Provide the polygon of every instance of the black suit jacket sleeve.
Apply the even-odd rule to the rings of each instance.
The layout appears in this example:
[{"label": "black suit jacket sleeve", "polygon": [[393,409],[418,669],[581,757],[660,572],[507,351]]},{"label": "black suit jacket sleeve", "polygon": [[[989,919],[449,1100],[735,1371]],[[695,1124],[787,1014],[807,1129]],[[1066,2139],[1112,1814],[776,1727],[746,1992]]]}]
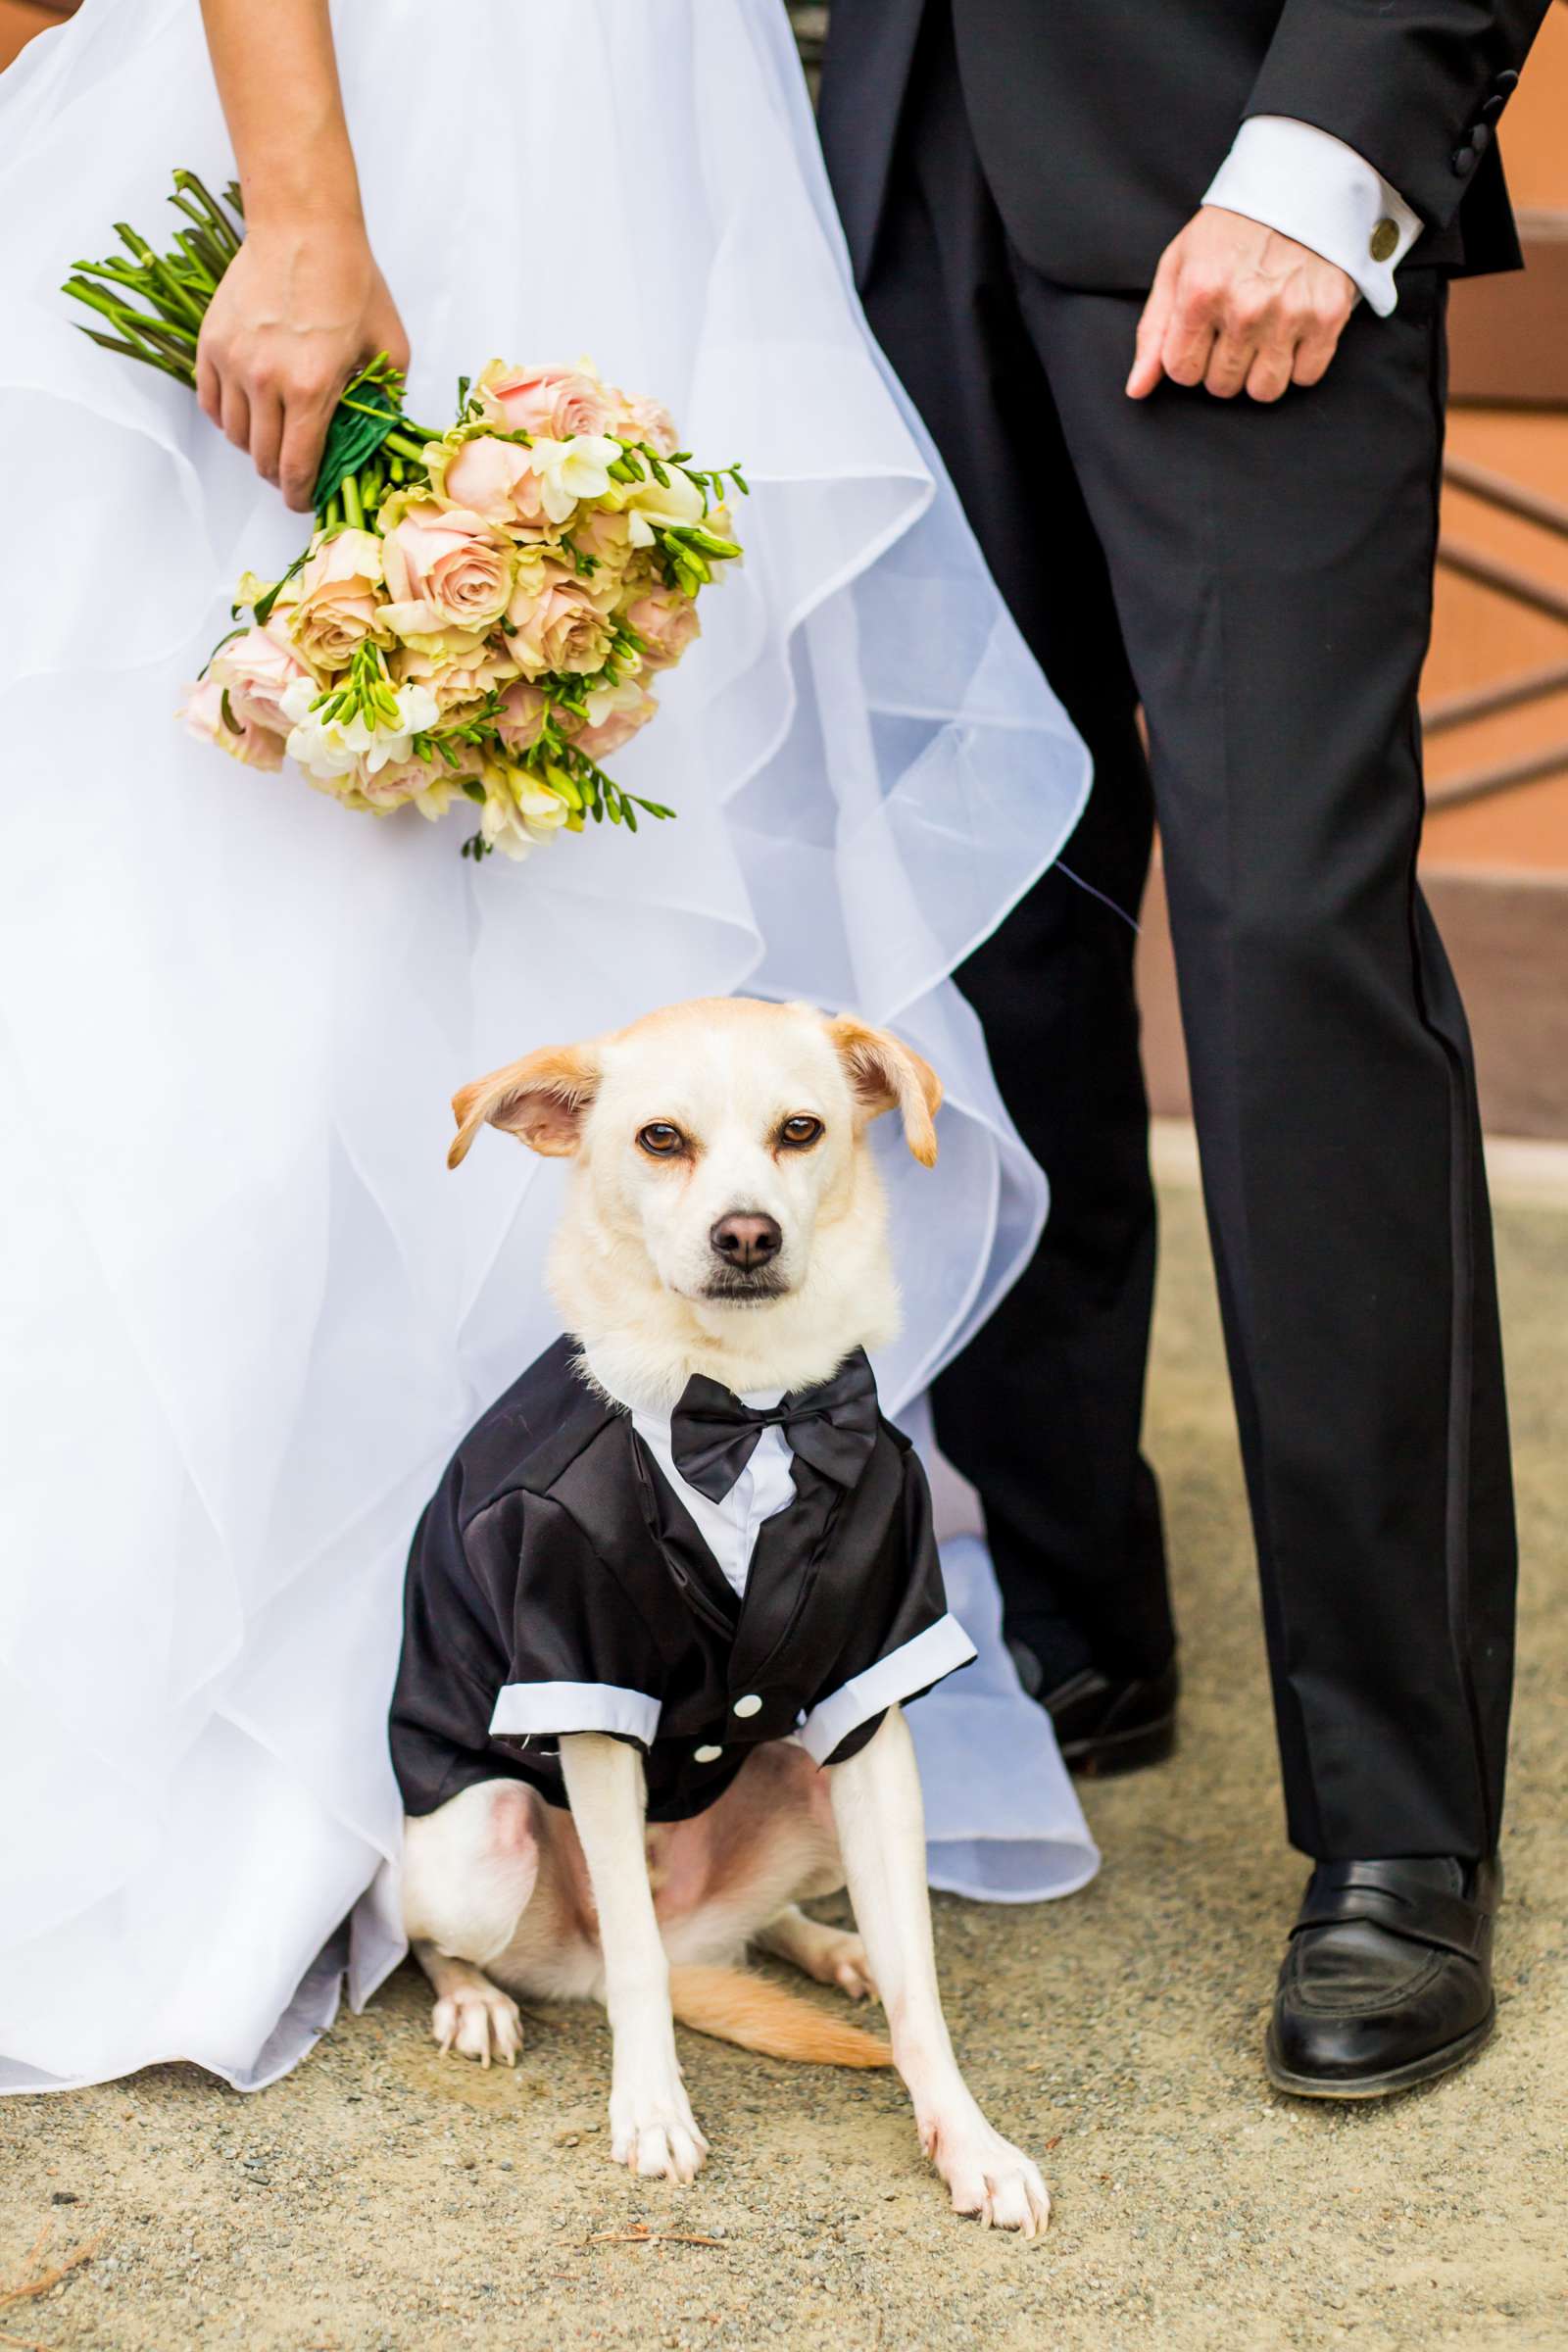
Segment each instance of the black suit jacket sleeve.
[{"label": "black suit jacket sleeve", "polygon": [[564,1733],[600,1732],[648,1748],[657,1730],[662,1692],[659,1651],[632,1601],[566,1510],[550,1496],[519,1491],[505,1494],[465,1523],[459,1508],[459,1483],[450,1473],[416,1536],[407,1584],[404,1642],[391,1714],[391,1752],[408,1813],[427,1814],[469,1784],[511,1769],[508,1757],[554,1747]]},{"label": "black suit jacket sleeve", "polygon": [[1446,228],[1465,196],[1550,0],[1287,0],[1245,112],[1292,117],[1332,132],[1371,163],[1432,228]]}]

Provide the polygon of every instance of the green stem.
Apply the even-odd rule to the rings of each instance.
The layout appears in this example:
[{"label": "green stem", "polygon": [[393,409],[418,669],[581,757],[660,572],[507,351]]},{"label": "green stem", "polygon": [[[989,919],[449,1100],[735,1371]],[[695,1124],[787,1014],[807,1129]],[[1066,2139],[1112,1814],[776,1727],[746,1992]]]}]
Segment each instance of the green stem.
[{"label": "green stem", "polygon": [[116,232],[145,273],[146,292],[155,298],[158,291],[162,291],[166,299],[187,307],[193,322],[198,328],[202,321],[201,313],[192,306],[186,305],[175,280],[165,265],[138,232],[127,223],[116,222]]},{"label": "green stem", "polygon": [[198,175],[182,168],[175,170],[172,176],[177,190],[190,196],[202,209],[220,243],[228,248],[230,260],[238,253],[240,240],[221,205],[211,194]]},{"label": "green stem", "polygon": [[185,256],[191,270],[209,299],[224,270],[226,264],[211,236],[201,229],[175,231],[176,242]]},{"label": "green stem", "polygon": [[146,268],[133,268],[113,256],[101,262],[76,264],[77,269],[93,276],[107,279],[111,284],[124,287],[156,310],[160,318],[171,330],[185,336],[194,347],[197,338],[185,322],[193,318],[197,328],[202,322],[206,309],[182,294],[178,300],[165,290],[165,279],[173,284],[172,273],[159,274]]},{"label": "green stem", "polygon": [[364,527],[364,510],[357,476],[351,473],[344,476],[339,485],[338,494],[342,500],[345,518],[351,528],[360,529]]},{"label": "green stem", "polygon": [[78,329],[100,347],[144,362],[180,382],[189,385],[192,381],[191,375],[183,368],[130,342],[99,332],[83,325]]},{"label": "green stem", "polygon": [[88,279],[73,278],[62,289],[100,315],[131,344],[138,357],[188,383],[194,383],[194,372],[189,360],[177,344],[166,339],[159,323],[135,312]]}]

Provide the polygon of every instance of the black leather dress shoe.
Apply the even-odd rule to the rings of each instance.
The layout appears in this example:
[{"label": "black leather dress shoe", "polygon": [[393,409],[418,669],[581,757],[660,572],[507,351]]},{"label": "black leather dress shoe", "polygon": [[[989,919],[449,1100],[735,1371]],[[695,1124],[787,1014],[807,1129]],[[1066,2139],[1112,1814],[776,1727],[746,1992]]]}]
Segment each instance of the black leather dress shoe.
[{"label": "black leather dress shoe", "polygon": [[1319,1865],[1313,1873],[1281,1973],[1266,2047],[1267,2076],[1278,2089],[1298,2096],[1346,2099],[1379,2097],[1414,2086],[1458,2066],[1480,2049],[1494,2030],[1494,2008],[1491,1972],[1493,1921],[1501,1890],[1501,1868],[1494,1860],[1468,1866],[1452,1858],[1357,1860]]},{"label": "black leather dress shoe", "polygon": [[1052,1719],[1062,1757],[1071,1772],[1087,1777],[1123,1773],[1161,1761],[1172,1752],[1175,1742],[1179,1675],[1174,1659],[1155,1678],[1113,1680],[1090,1666],[1052,1690],[1035,1692]]}]

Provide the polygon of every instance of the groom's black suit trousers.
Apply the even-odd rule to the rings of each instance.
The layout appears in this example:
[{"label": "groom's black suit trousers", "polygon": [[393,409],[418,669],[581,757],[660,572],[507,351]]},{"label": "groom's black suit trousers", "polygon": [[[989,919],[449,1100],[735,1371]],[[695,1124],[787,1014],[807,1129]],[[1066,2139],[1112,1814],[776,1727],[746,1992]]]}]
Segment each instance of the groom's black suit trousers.
[{"label": "groom's black suit trousers", "polygon": [[[1157,813],[1209,1222],[1260,1569],[1291,1838],[1314,1857],[1488,1853],[1497,1838],[1512,1664],[1514,1529],[1496,1302],[1470,1045],[1455,983],[1414,876],[1423,800],[1416,692],[1430,622],[1444,397],[1445,287],[1436,270],[1404,268],[1392,318],[1356,308],[1325,379],[1269,407],[1165,384],[1145,404],[1124,395],[1141,297],[1054,286],[1009,246],[974,148],[947,24],[935,10],[923,35],[864,296],[873,328],[935,434],[1004,594],[1097,760],[1097,787],[1063,864],[1122,909],[1137,908]],[[958,976],[984,1021],[1004,1098],[1054,1185],[1054,1211],[1039,1254],[1003,1308],[937,1386],[938,1434],[982,1492],[1010,1630],[1069,1615],[1112,1673],[1156,1670],[1173,1644],[1154,1485],[1137,1452],[1155,1243],[1129,926],[1059,871],[1049,874]],[[1147,767],[1134,721],[1141,701],[1152,746]]]}]

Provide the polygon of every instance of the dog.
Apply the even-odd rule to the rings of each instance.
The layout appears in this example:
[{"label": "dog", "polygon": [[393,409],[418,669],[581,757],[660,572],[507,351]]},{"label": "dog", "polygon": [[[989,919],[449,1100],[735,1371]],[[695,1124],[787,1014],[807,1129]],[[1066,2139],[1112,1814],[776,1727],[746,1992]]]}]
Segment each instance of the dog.
[{"label": "dog", "polygon": [[[907,1446],[865,1405],[863,1355],[894,1336],[899,1302],[869,1123],[895,1110],[916,1161],[934,1164],[941,1088],[930,1067],[892,1035],[802,1005],[728,998],[673,1006],[599,1041],[538,1051],[458,1093],[454,1167],[487,1124],[574,1166],[550,1260],[550,1286],[568,1339],[479,1425],[416,1538],[393,1740],[408,1806],[403,1886],[406,1931],[434,1991],[433,2032],[443,2050],[513,2064],[522,2042],[515,1995],[603,1999],[612,2028],[610,2154],[636,2174],[691,2181],[708,2152],[677,2064],[673,2019],[769,2054],[856,2066],[893,2063],[908,2088],[921,2140],[959,2212],[1032,2238],[1047,2226],[1050,2198],[1035,2165],[990,2127],[959,2074],[940,2005],[926,1884],[922,1804],[912,1742],[897,1700],[974,1654],[942,1603],[921,1476]],[[763,1695],[745,1692],[703,1745],[664,1740],[637,1642],[670,1645],[662,1615],[680,1615],[677,1582],[629,1503],[602,1501],[626,1536],[636,1609],[580,1553],[585,1462],[630,1461],[629,1421],[651,1428],[717,1395],[740,1420],[740,1440],[813,1494],[832,1486],[810,1463],[851,1443],[870,1465],[857,1490],[894,1497],[876,1526],[899,1525],[936,1591],[831,1697],[753,1745],[735,1747],[749,1711],[768,1733]],[[523,1576],[543,1541],[543,1582],[593,1655],[588,1669],[516,1600],[526,1667],[480,1664],[484,1577]],[[855,1997],[880,1997],[892,2046],[738,1966],[751,1946]],[[844,1507],[812,1571],[823,1624],[831,1619],[844,1531],[872,1523]],[[735,1608],[687,1542],[687,1598],[705,1621],[730,1622]],[[798,1905],[848,1884],[858,1935],[817,1924]],[[844,1423],[783,1420],[802,1398],[842,1403]],[[669,1510],[668,1490],[641,1461],[642,1506]],[[554,1396],[575,1382],[565,1419],[590,1440],[561,1438]],[[416,1565],[455,1561],[456,1600]],[[522,1485],[493,1472],[518,1446],[532,1465]],[[693,1733],[728,1700],[687,1698]],[[648,1819],[648,1790],[671,1777],[661,1821]],[[494,1769],[503,1728],[517,1768]]]}]

